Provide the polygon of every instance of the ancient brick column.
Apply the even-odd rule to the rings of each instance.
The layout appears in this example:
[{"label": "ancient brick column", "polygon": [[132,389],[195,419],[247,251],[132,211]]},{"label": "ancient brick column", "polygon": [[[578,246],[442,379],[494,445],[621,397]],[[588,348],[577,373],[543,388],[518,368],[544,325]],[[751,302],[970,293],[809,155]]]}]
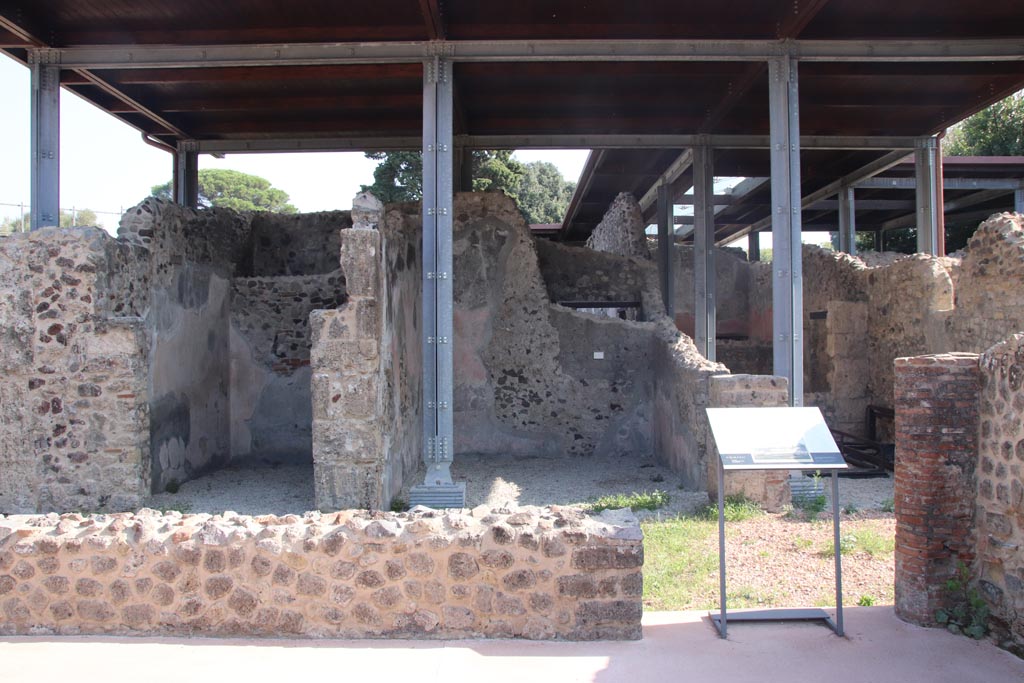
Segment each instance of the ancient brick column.
[{"label": "ancient brick column", "polygon": [[895,366],[895,510],[897,519],[895,561],[895,591],[896,613],[901,619],[920,624],[933,624],[936,609],[942,606],[946,593],[945,582],[954,576],[960,562],[970,563],[973,552],[971,534],[974,506],[974,472],[978,449],[980,375],[977,355],[955,353],[895,359]]}]

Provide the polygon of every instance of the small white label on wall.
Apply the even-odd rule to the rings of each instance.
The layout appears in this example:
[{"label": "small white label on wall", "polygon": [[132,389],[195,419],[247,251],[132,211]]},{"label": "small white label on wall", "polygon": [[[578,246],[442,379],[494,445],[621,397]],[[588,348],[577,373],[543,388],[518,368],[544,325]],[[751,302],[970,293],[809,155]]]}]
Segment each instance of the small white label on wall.
[{"label": "small white label on wall", "polygon": [[593,358],[596,360],[603,360],[604,358],[604,352],[602,351],[594,351],[593,354]]}]

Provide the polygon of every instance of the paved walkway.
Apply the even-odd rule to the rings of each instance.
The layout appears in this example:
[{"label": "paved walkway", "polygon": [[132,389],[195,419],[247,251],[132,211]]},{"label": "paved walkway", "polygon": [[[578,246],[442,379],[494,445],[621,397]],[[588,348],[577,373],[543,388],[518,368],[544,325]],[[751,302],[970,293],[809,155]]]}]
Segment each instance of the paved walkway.
[{"label": "paved walkway", "polygon": [[167,638],[0,638],[0,681],[6,683],[43,682],[220,683],[268,681],[362,681],[414,683],[508,682],[527,683],[690,681],[817,683],[847,682],[854,683],[1003,683],[1024,682],[1024,661],[992,646],[938,630],[913,627],[895,619],[891,607],[850,608],[846,612],[848,638],[839,639],[824,626],[812,624],[733,624],[728,642],[718,639],[702,612],[646,613],[644,640],[636,642],[560,643],[512,641],[340,641],[230,640]]}]

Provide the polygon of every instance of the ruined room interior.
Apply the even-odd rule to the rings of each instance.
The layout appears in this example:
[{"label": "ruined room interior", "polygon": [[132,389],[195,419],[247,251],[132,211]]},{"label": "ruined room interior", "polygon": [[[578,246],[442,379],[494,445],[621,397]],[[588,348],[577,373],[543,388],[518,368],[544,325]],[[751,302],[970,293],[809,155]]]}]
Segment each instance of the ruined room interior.
[{"label": "ruined room interior", "polygon": [[[557,460],[585,469],[584,458],[643,459],[672,473],[665,486],[705,492],[709,449],[704,406],[818,404],[836,428],[858,433],[869,405],[891,406],[891,361],[901,355],[992,344],[1020,324],[1019,308],[978,254],[997,253],[1005,273],[1018,273],[1017,219],[1002,217],[981,231],[960,261],[942,255],[939,134],[950,123],[1024,86],[1014,3],[990,2],[977,22],[978,8],[946,7],[922,27],[917,10],[878,3],[742,3],[746,12],[711,6],[697,22],[675,3],[658,2],[641,11],[602,5],[592,21],[566,21],[581,10],[562,2],[559,21],[537,19],[525,5],[476,11],[464,3],[405,3],[351,12],[317,2],[286,15],[271,3],[247,16],[197,17],[204,8],[190,2],[171,18],[140,4],[129,30],[114,30],[102,12],[57,0],[3,19],[4,50],[33,69],[33,233],[3,241],[5,349],[2,506],[8,510],[126,509],[218,469],[270,478],[295,470],[317,508],[387,508],[397,499],[415,503],[419,463],[426,461],[425,487],[464,504],[457,486],[459,457],[506,459],[514,466]],[[423,203],[380,206],[364,197],[351,210],[292,217],[197,210],[196,176],[201,154],[347,150],[423,150]],[[72,90],[135,127],[175,158],[175,203],[144,202],[127,214],[117,240],[89,230],[43,230],[59,201],[59,155],[44,153],[59,137],[59,88]],[[505,197],[467,192],[467,149],[585,148],[607,161],[628,153],[641,160],[634,174],[581,177],[576,214],[550,239],[538,239]],[[802,210],[851,243],[853,213],[810,211],[911,157],[919,255],[881,267],[801,246]],[[760,179],[747,213],[718,215],[713,179],[724,176]],[[773,265],[750,263],[717,245],[771,231]],[[786,502],[785,482],[753,478],[736,486],[771,507]],[[674,209],[692,187],[692,230],[681,230]],[[919,88],[912,103],[896,103],[910,81]],[[658,224],[656,245],[643,236],[647,224]]]}]

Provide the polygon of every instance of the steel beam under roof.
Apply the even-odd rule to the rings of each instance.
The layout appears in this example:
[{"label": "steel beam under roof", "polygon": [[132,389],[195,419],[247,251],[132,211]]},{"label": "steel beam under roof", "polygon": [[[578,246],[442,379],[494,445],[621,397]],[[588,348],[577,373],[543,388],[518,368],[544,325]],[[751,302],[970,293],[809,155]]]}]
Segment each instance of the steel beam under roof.
[{"label": "steel beam under roof", "polygon": [[64,68],[105,69],[252,67],[292,64],[303,65],[395,63],[413,63],[437,55],[453,61],[485,62],[490,61],[643,61],[765,61],[784,56],[804,61],[909,62],[1024,61],[1024,39],[960,40],[647,40],[577,40],[405,41],[334,43],[282,43],[276,44],[168,46],[164,45],[101,46],[51,48],[51,60]]},{"label": "steel beam under roof", "polygon": [[[720,149],[768,149],[770,145],[769,136],[749,135],[614,135],[590,134],[586,135],[552,134],[548,135],[461,135],[454,138],[455,145],[475,149],[664,149],[709,144]],[[420,139],[412,137],[333,137],[329,138],[270,138],[207,140],[198,141],[202,153],[252,153],[277,151],[414,150],[419,148]],[[914,149],[915,138],[900,136],[803,136],[800,145],[808,149],[835,150],[877,150]]]}]

